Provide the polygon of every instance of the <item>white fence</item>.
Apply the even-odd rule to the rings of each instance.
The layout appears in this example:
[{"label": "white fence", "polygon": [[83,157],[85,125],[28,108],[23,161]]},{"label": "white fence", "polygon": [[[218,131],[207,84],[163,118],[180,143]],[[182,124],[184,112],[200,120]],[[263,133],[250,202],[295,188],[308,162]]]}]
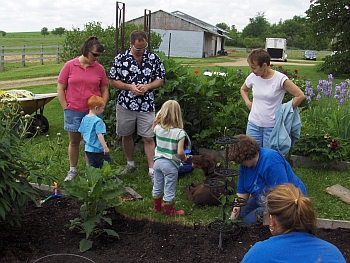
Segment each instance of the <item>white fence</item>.
[{"label": "white fence", "polygon": [[56,63],[59,63],[59,59],[61,51],[59,50],[63,50],[62,46],[58,45],[54,46],[42,46],[44,45],[36,46],[26,46],[24,45],[20,47],[8,47],[0,46],[0,71],[4,71],[5,67],[5,63],[21,62],[23,68],[26,66],[26,62],[31,61],[38,61],[42,64],[44,64],[44,61],[56,61]]}]

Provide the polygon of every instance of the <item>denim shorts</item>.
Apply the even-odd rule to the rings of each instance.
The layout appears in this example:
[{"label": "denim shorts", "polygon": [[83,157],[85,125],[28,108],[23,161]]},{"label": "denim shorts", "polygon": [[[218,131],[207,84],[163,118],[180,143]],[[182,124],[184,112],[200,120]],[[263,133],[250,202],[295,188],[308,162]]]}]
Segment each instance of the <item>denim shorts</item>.
[{"label": "denim shorts", "polygon": [[79,127],[82,119],[84,116],[88,114],[88,112],[79,112],[67,109],[64,109],[64,130],[66,130],[69,132],[78,132]]}]

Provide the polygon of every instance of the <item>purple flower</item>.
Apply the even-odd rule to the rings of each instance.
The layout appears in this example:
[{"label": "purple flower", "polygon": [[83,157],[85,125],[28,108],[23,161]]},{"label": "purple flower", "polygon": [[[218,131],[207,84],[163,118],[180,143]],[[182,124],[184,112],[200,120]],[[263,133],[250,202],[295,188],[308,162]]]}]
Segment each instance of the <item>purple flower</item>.
[{"label": "purple flower", "polygon": [[328,75],[328,79],[331,83],[334,79],[334,78],[332,74],[330,74]]}]

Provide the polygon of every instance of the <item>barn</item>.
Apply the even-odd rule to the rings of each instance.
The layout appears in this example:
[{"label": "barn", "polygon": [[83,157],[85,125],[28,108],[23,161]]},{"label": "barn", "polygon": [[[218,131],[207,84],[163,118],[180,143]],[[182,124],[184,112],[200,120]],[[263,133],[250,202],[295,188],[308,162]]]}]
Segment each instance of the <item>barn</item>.
[{"label": "barn", "polygon": [[[164,52],[167,55],[171,57],[183,57],[198,58],[216,56],[219,50],[224,49],[224,40],[229,37],[225,35],[226,32],[220,28],[212,25],[179,11],[175,11],[170,13],[160,10],[155,12],[151,13],[151,30],[159,34],[162,38],[162,42],[159,48],[159,50]],[[144,23],[144,16],[128,21],[128,23],[140,24]]]}]

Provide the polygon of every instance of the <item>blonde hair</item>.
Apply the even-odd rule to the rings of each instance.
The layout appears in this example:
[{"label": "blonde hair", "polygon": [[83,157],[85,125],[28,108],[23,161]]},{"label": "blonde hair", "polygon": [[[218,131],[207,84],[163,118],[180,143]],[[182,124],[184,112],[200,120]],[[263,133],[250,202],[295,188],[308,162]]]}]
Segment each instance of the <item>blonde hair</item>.
[{"label": "blonde hair", "polygon": [[88,99],[87,105],[88,103],[88,108],[91,110],[95,108],[96,106],[99,107],[105,106],[105,102],[103,98],[99,96],[94,95],[92,96]]},{"label": "blonde hair", "polygon": [[307,197],[304,196],[300,190],[292,184],[283,184],[278,186],[277,186],[269,192],[266,198],[266,207],[269,214],[275,217],[275,219],[284,234],[291,232],[306,232],[316,235],[317,225],[316,215],[311,200]]},{"label": "blonde hair", "polygon": [[178,102],[174,100],[167,100],[162,106],[160,110],[157,114],[158,115],[160,114],[160,125],[168,131],[172,128],[178,128],[183,129],[183,123],[181,110],[180,106]]}]

